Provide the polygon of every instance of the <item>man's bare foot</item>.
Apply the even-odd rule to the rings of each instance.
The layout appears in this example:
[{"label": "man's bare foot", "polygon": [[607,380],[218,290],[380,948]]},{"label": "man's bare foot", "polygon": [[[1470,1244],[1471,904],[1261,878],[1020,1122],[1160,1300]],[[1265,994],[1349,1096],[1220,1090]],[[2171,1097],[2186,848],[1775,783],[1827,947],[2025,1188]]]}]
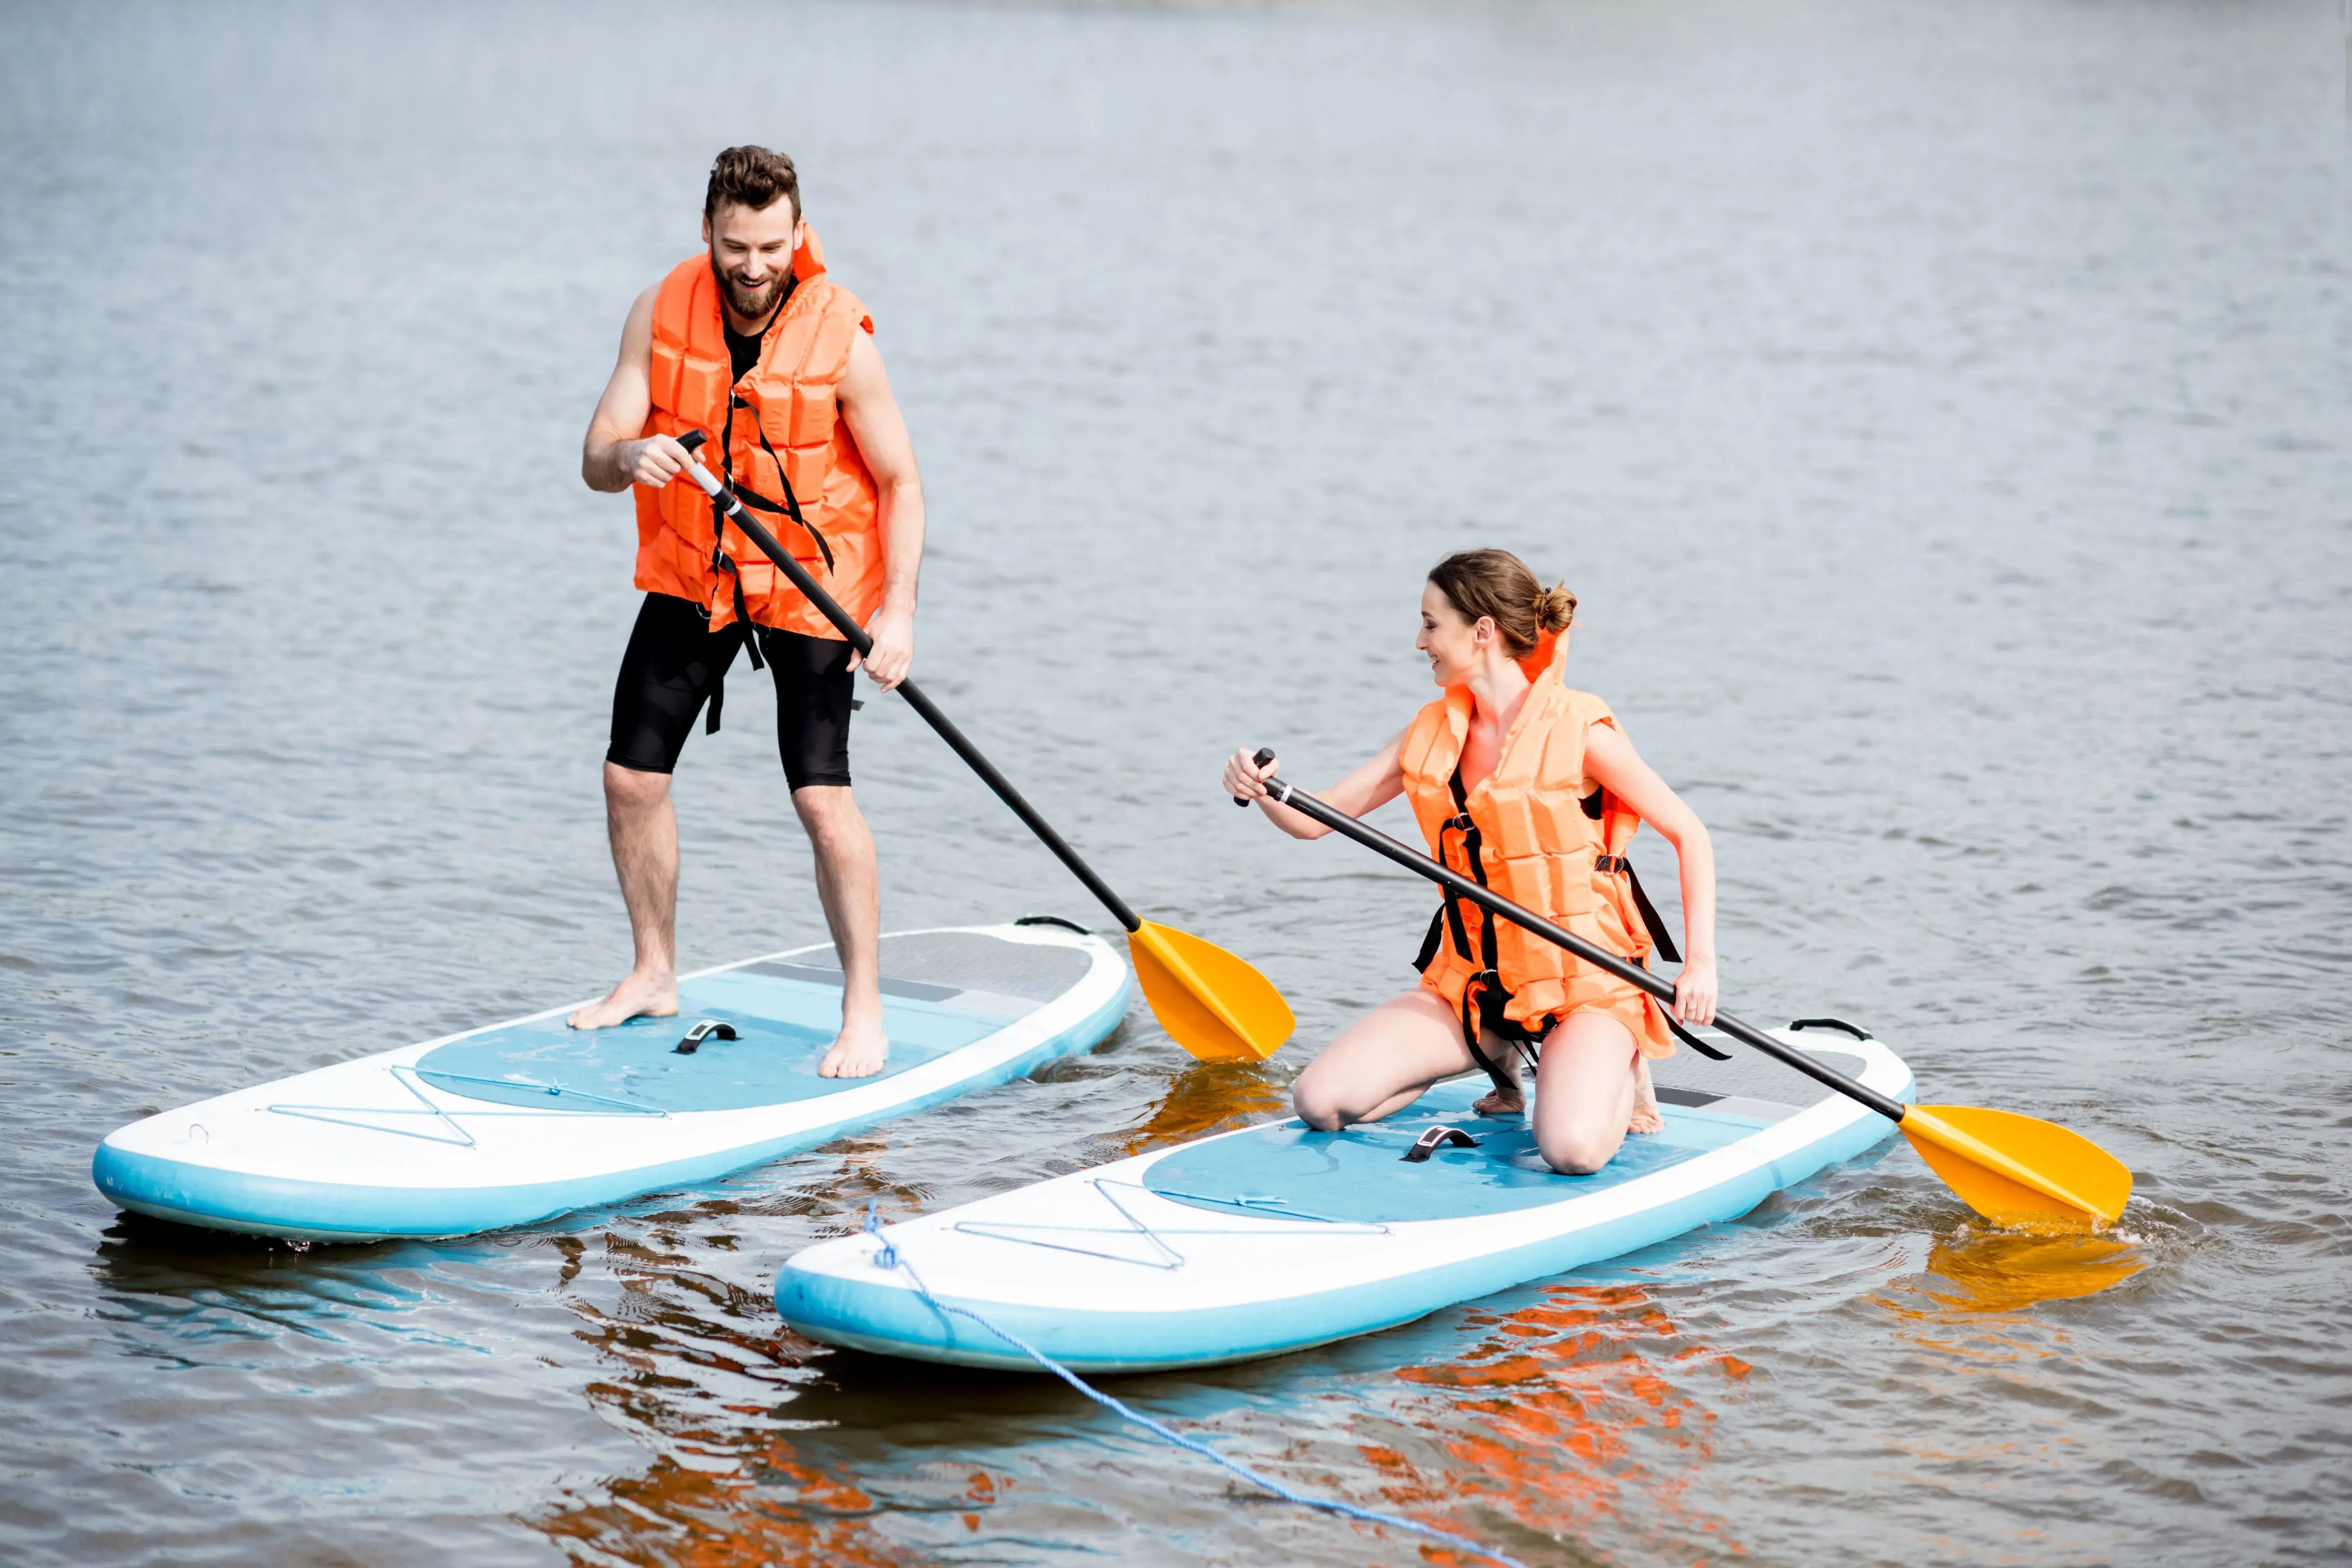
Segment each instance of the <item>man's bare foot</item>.
[{"label": "man's bare foot", "polygon": [[1524,1114],[1526,1107],[1524,1089],[1514,1072],[1511,1086],[1507,1089],[1499,1083],[1490,1092],[1475,1101],[1472,1108],[1475,1114],[1485,1116],[1517,1116]]},{"label": "man's bare foot", "polygon": [[1663,1121],[1646,1058],[1637,1055],[1635,1063],[1636,1098],[1628,1127],[1629,1134],[1654,1134],[1663,1131]]},{"label": "man's bare foot", "polygon": [[889,1042],[878,1021],[845,1025],[817,1068],[820,1075],[830,1078],[863,1078],[879,1073],[886,1065]]},{"label": "man's bare foot", "polygon": [[608,1027],[636,1016],[671,1016],[678,1011],[675,975],[650,976],[633,971],[602,1000],[576,1010],[567,1017],[568,1026],[578,1030]]}]

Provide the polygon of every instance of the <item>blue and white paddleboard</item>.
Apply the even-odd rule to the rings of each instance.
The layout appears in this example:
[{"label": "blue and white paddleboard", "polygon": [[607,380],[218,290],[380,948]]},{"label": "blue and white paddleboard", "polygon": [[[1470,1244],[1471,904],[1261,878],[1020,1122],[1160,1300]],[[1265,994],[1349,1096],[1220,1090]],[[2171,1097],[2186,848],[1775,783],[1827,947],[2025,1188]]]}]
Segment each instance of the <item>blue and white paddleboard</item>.
[{"label": "blue and white paddleboard", "polygon": [[[1722,1064],[1683,1054],[1655,1068],[1664,1131],[1629,1139],[1610,1164],[1591,1176],[1561,1176],[1543,1163],[1524,1121],[1475,1116],[1485,1076],[1442,1084],[1390,1121],[1325,1134],[1286,1119],[1178,1145],[804,1249],[786,1262],[775,1289],[781,1316],[798,1333],[835,1345],[938,1362],[1034,1370],[1027,1356],[971,1319],[938,1310],[916,1290],[909,1270],[940,1300],[974,1311],[1078,1372],[1112,1373],[1203,1366],[1286,1352],[1403,1323],[1442,1308],[1643,1247],[1748,1211],[1770,1194],[1889,1139],[1892,1122],[1781,1065],[1747,1052]],[[1816,1029],[1778,1036],[1887,1096],[1909,1101],[1913,1076],[1895,1054],[1867,1037],[1827,1046]],[[1441,1147],[1418,1163],[1403,1158],[1427,1131],[1450,1125],[1478,1140],[1475,1148]],[[889,1267],[878,1254],[886,1242],[906,1267]]]},{"label": "blue and white paddleboard", "polygon": [[[683,977],[678,1016],[581,1032],[565,1026],[568,1007],[293,1076],[144,1119],[111,1133],[96,1151],[92,1175],[105,1195],[133,1212],[213,1228],[325,1242],[461,1235],[513,1226],[714,1178],[1019,1076],[1054,1058],[1094,1046],[1121,1021],[1132,990],[1127,963],[1106,942],[1055,921],[896,933],[881,938],[882,992],[890,1057],[882,1075],[856,1079],[822,1078],[814,1071],[840,1021],[841,971],[830,944],[782,952]],[[685,1037],[705,1022],[734,1031],[709,1030],[685,1053]]]}]

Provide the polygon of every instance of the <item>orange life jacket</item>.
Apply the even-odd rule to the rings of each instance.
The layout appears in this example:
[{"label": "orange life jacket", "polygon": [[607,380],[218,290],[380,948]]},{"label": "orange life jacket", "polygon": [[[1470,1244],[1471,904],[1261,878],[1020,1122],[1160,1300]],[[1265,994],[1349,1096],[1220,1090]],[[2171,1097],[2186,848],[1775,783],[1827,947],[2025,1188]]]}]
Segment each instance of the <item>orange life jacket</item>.
[{"label": "orange life jacket", "polygon": [[[1637,814],[1586,777],[1585,742],[1591,724],[1617,722],[1604,700],[1564,686],[1565,648],[1552,633],[1519,663],[1534,683],[1503,742],[1495,771],[1472,789],[1462,789],[1458,770],[1474,709],[1470,690],[1454,687],[1420,710],[1402,739],[1400,755],[1405,792],[1434,858],[1602,948],[1643,964],[1654,947],[1671,962],[1677,956],[1623,857],[1641,823]],[[1644,1026],[1633,1031],[1645,1055],[1665,1056],[1674,1050],[1665,1015],[1644,993],[1578,960],[1559,947],[1464,900],[1448,897],[1433,922],[1419,964],[1427,982],[1460,1011],[1474,1057],[1486,1060],[1475,1036],[1480,1022],[1500,1033],[1541,1036],[1552,1022],[1585,1006],[1599,1006]]]},{"label": "orange life jacket", "polygon": [[[674,267],[660,285],[654,311],[650,370],[652,411],[644,433],[677,436],[699,428],[711,437],[702,456],[861,625],[881,605],[885,579],[875,483],[836,405],[836,394],[858,331],[872,332],[872,321],[856,297],[830,281],[813,226],[793,258],[793,291],[763,335],[759,362],[734,382],[719,288],[707,255],[700,252]],[[707,609],[714,631],[735,621],[739,605],[760,625],[840,641],[840,635],[696,485],[682,478],[658,490],[635,487],[639,544],[635,577],[637,588],[686,599]]]}]

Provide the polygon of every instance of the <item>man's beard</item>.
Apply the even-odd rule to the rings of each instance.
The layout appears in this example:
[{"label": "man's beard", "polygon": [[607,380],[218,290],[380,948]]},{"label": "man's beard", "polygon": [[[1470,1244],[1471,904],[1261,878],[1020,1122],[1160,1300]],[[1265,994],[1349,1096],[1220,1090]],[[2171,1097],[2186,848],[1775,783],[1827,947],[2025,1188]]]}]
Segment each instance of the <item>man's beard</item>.
[{"label": "man's beard", "polygon": [[715,277],[722,289],[730,309],[737,318],[751,321],[762,321],[772,312],[791,278],[789,271],[772,272],[761,284],[755,287],[743,284],[721,268],[714,254],[710,263]]}]

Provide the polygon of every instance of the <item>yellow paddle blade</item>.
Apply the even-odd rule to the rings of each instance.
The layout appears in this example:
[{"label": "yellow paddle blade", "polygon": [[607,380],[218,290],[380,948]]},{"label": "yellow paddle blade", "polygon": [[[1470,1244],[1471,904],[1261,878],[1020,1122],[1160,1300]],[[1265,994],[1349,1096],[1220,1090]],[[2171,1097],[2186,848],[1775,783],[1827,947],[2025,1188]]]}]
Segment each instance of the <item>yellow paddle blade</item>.
[{"label": "yellow paddle blade", "polygon": [[1289,1037],[1296,1024],[1292,1011],[1270,982],[1247,963],[1194,935],[1147,921],[1129,936],[1130,953],[1144,996],[1169,1036],[1202,1060],[1256,1060],[1271,1055]]},{"label": "yellow paddle blade", "polygon": [[1995,1223],[2045,1230],[2096,1228],[2119,1218],[2133,1185],[2128,1169],[2092,1142],[2059,1125],[2013,1112],[1963,1106],[1910,1106],[1899,1127],[1925,1161],[1972,1209]]}]

